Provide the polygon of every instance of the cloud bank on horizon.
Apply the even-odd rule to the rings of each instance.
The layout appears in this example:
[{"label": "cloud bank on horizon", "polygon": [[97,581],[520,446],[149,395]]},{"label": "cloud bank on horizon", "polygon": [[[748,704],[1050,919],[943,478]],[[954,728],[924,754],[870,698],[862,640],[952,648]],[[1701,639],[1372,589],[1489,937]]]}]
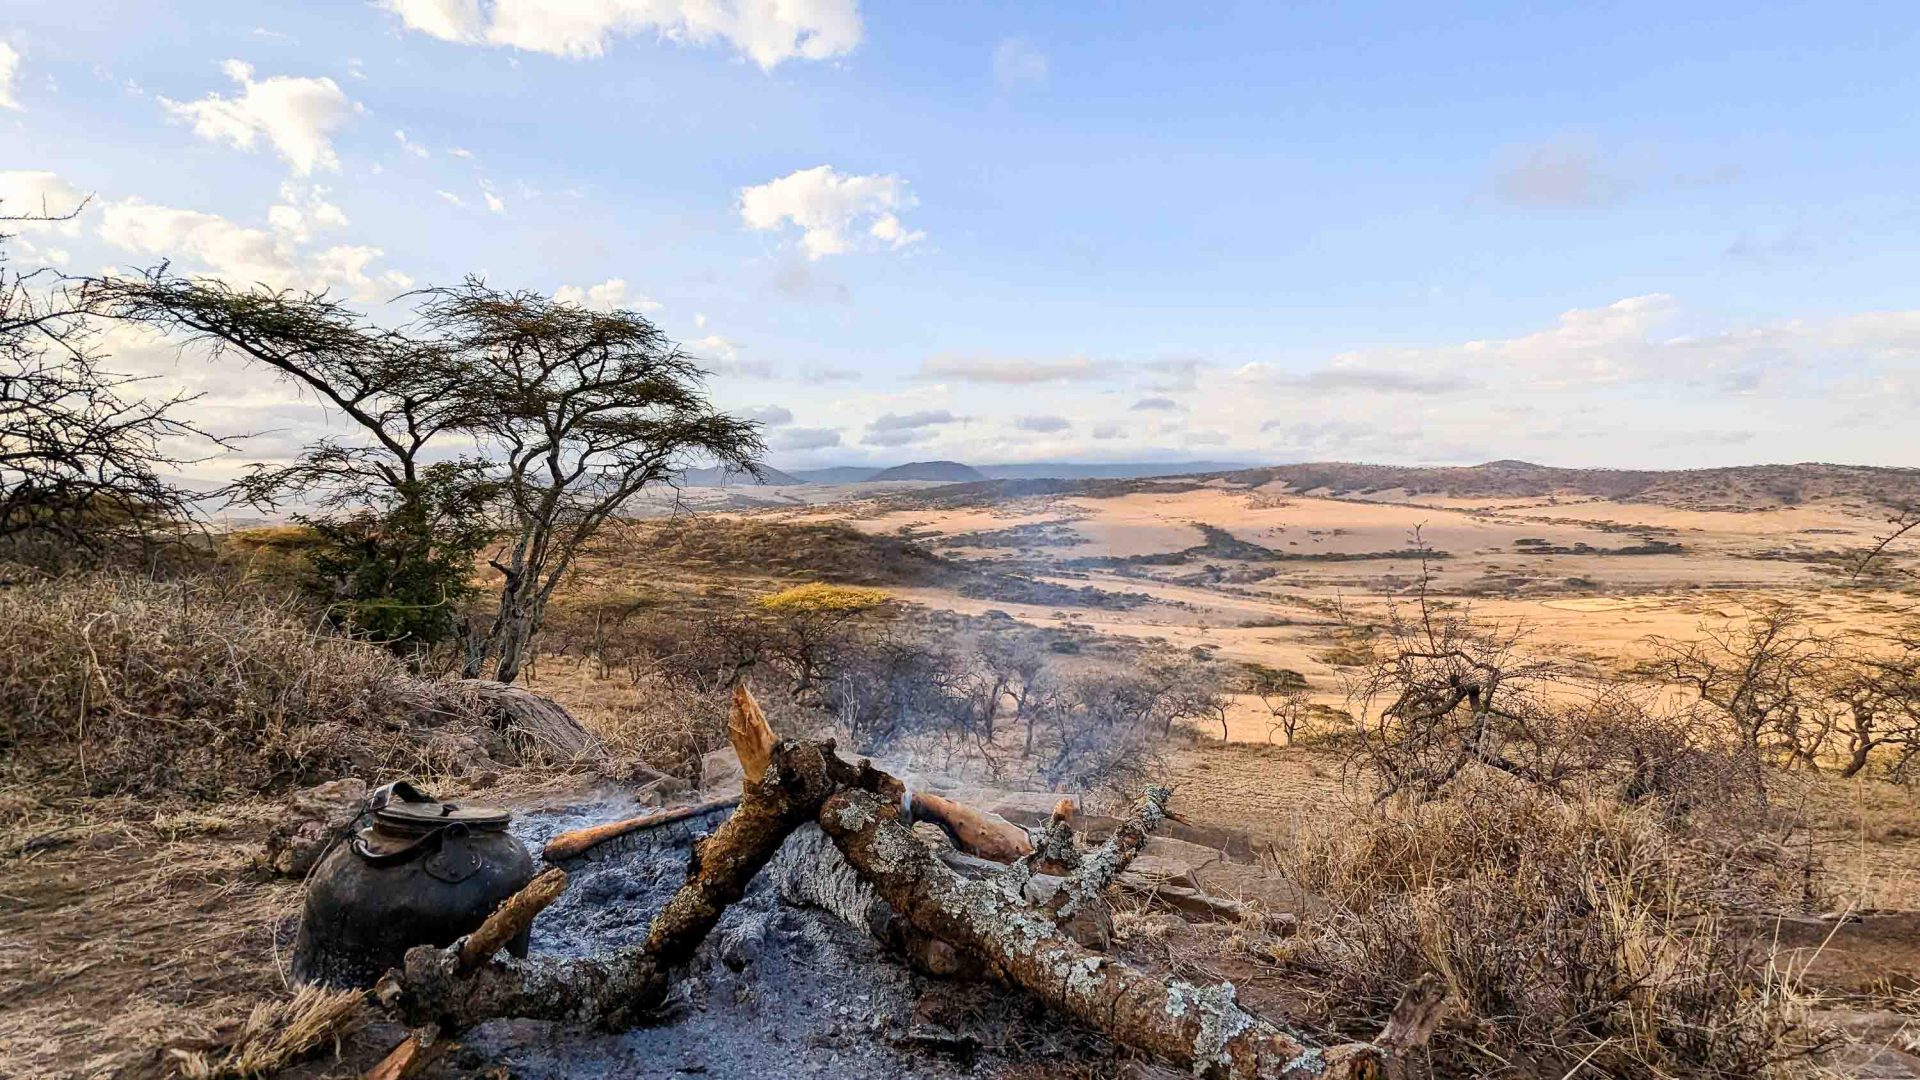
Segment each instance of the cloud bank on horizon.
[{"label": "cloud bank on horizon", "polygon": [[[1365,14],[1235,9],[1216,26],[1171,26],[1145,10],[1093,15],[1056,9],[978,16],[837,0],[389,0],[376,6],[268,12],[177,0],[87,22],[31,6],[0,29],[0,213],[56,216],[9,225],[11,265],[86,274],[156,265],[277,289],[324,289],[399,321],[408,289],[473,273],[593,308],[641,310],[708,363],[717,399],[766,423],[773,464],[1189,458],[1464,463],[1494,458],[1651,467],[1814,459],[1914,465],[1920,396],[1920,307],[1909,264],[1920,230],[1902,181],[1920,155],[1904,112],[1920,74],[1863,44],[1901,14],[1852,21],[1724,7],[1651,40],[1586,12],[1539,13],[1498,29],[1455,27],[1422,7],[1390,5],[1414,42],[1369,37]],[[326,429],[325,413],[260,373],[216,372],[193,352],[120,328],[109,336],[121,366],[194,393],[207,424],[271,433],[245,452],[269,458]],[[1671,61],[1710,40],[1715,71],[1680,71]],[[152,25],[185,30],[157,49]]]}]

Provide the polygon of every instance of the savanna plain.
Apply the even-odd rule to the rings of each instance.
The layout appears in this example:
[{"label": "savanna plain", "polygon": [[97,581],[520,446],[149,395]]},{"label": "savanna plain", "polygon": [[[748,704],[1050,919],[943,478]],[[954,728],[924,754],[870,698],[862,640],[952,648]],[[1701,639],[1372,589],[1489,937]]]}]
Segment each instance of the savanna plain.
[{"label": "savanna plain", "polygon": [[[1433,1075],[1916,1075],[1910,1043],[1920,969],[1920,824],[1910,760],[1920,751],[1914,556],[1897,532],[1920,487],[1913,472],[1804,465],[1662,474],[1556,470],[1505,462],[1459,469],[1300,466],[1154,479],[696,487],[603,531],[555,595],[520,685],[563,706],[587,736],[564,752],[500,719],[463,684],[355,639],[319,632],[296,596],[315,538],[297,524],[232,525],[185,577],[106,573],[19,583],[2,595],[12,731],[0,866],[0,1071],[10,1075],[359,1075],[406,1033],[353,996],[295,989],[287,969],[312,834],[361,780],[408,775],[441,794],[538,815],[684,802],[725,781],[729,686],[752,686],[779,735],[829,735],[914,785],[1037,827],[1063,794],[1091,819],[1122,817],[1144,788],[1166,784],[1181,838],[1156,837],[1109,903],[1108,948],[1147,971],[1234,987],[1248,1008],[1288,1017],[1320,1041],[1368,1037],[1418,976],[1437,976],[1450,1004],[1411,1069]],[[929,1068],[1007,1076],[1163,1075],[1152,1057],[1090,1035],[1071,1050],[988,1034],[953,1046],[901,1037]],[[478,1039],[431,1064],[440,1074],[545,1075],[533,1048],[557,1035]]]}]

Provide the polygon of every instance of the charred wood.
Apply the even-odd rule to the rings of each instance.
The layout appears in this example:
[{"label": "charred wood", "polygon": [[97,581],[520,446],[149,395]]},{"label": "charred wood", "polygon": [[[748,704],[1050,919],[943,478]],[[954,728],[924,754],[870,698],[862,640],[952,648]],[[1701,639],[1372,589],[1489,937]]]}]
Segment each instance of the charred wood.
[{"label": "charred wood", "polygon": [[898,822],[895,807],[865,791],[835,793],[820,812],[822,826],[848,861],[900,915],[921,930],[980,956],[995,974],[1110,1037],[1217,1080],[1293,1080],[1380,1077],[1395,1049],[1368,1043],[1321,1048],[1239,1008],[1231,985],[1197,986],[1179,980],[1164,982],[1080,946],[1060,931],[1052,917],[991,881],[970,881],[947,869]]},{"label": "charred wood", "polygon": [[702,816],[717,810],[738,806],[740,799],[736,796],[656,811],[623,820],[586,827],[555,835],[542,850],[542,858],[549,862],[559,862],[575,858],[601,843],[642,830],[664,826]]}]

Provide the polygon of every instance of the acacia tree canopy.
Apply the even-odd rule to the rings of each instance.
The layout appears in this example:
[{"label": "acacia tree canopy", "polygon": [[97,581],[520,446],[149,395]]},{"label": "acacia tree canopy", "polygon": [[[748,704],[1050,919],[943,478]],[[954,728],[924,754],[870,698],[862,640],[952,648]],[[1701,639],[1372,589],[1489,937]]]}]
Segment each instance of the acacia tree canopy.
[{"label": "acacia tree canopy", "polygon": [[503,576],[496,612],[484,634],[470,636],[465,671],[478,676],[490,660],[502,682],[516,677],[552,593],[599,530],[642,490],[703,459],[752,472],[763,449],[756,424],[714,409],[702,390],[706,372],[639,312],[593,311],[528,290],[497,290],[478,278],[410,294],[415,316],[401,327],[384,327],[323,294],[243,288],[171,275],[164,266],[137,278],[89,282],[90,293],[115,316],[156,325],[274,370],[314,393],[359,428],[359,438],[316,441],[292,462],[261,465],[240,487],[246,498],[263,503],[289,494],[312,495],[329,507],[387,503],[403,522],[437,521],[428,471],[453,461],[476,490],[486,490],[493,551],[489,561]]},{"label": "acacia tree canopy", "polygon": [[763,450],[758,424],[715,410],[703,393],[705,371],[638,312],[598,312],[529,291],[501,291],[471,277],[460,286],[425,291],[417,313],[451,355],[460,357],[471,407],[465,425],[495,468],[511,518],[505,545],[490,561],[505,579],[494,619],[481,651],[469,656],[468,672],[475,675],[491,656],[497,659],[495,678],[512,682],[553,592],[603,525],[641,491],[703,458],[752,473]]}]

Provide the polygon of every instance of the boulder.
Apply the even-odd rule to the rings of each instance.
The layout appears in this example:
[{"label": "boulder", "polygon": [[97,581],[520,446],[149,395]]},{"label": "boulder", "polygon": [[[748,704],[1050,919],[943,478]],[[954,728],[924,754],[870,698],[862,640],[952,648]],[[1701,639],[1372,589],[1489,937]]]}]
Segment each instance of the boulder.
[{"label": "boulder", "polygon": [[730,747],[707,752],[700,760],[700,788],[704,796],[709,799],[729,797],[740,793],[743,785],[743,775],[738,756]]},{"label": "boulder", "polygon": [[335,843],[345,838],[364,808],[368,788],[364,781],[354,778],[343,778],[298,791],[289,797],[284,812],[270,831],[258,863],[263,869],[280,876],[304,878]]}]

